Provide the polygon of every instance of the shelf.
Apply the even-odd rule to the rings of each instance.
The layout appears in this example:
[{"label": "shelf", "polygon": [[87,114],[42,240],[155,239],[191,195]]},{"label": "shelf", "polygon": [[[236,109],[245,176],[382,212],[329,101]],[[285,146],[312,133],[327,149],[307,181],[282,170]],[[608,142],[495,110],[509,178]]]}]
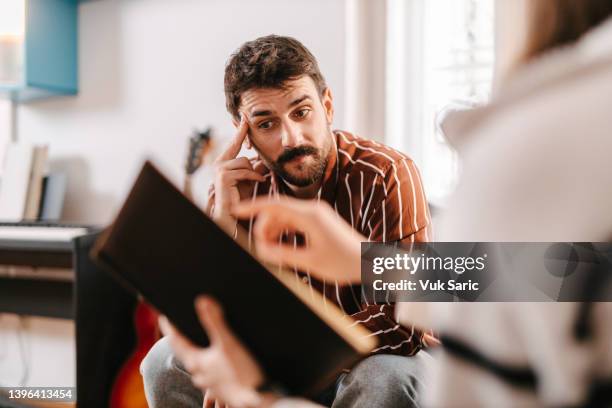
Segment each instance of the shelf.
[{"label": "shelf", "polygon": [[75,95],[78,91],[78,60],[77,56],[78,0],[25,0],[25,33],[0,37],[0,47],[4,47],[6,58],[16,58],[10,62],[4,64],[11,67],[8,72],[17,72],[9,78],[15,78],[15,83],[0,85],[0,93],[12,100],[19,102],[25,102],[58,95]]}]

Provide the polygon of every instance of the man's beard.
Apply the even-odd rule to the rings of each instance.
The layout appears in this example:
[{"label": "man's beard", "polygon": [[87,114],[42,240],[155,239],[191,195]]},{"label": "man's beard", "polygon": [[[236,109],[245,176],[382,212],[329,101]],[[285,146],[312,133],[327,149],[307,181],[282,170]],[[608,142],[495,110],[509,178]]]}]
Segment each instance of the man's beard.
[{"label": "man's beard", "polygon": [[[328,152],[324,154],[321,150],[311,146],[299,146],[295,148],[287,149],[280,155],[276,161],[270,163],[272,171],[273,171],[284,180],[293,185],[299,187],[306,187],[320,181],[323,177],[328,161]],[[293,159],[304,156],[310,156],[313,162],[307,165],[304,163],[296,166],[302,171],[302,174],[298,175],[293,174],[285,168],[285,165]]]}]

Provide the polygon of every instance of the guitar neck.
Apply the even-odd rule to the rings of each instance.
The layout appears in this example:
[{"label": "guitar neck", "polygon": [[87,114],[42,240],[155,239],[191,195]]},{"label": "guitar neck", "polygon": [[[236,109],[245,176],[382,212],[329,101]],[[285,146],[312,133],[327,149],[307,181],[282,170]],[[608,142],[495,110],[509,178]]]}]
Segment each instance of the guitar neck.
[{"label": "guitar neck", "polygon": [[206,154],[211,150],[211,130],[210,128],[203,132],[197,132],[190,137],[188,145],[188,151],[185,168],[184,169],[184,174],[183,193],[191,200],[193,200],[193,189],[192,182],[193,176],[204,163]]},{"label": "guitar neck", "polygon": [[183,192],[185,196],[191,200],[193,200],[192,178],[192,175],[189,174],[185,174],[183,186]]}]

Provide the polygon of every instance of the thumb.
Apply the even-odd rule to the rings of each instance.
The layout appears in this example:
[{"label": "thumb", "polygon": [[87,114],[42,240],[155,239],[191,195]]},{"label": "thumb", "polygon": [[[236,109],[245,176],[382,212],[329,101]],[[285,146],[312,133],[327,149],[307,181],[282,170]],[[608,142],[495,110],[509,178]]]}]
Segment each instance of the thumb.
[{"label": "thumb", "polygon": [[221,307],[213,298],[206,296],[199,296],[195,302],[195,306],[198,317],[206,332],[209,338],[211,345],[222,343],[227,337],[232,335],[232,334],[225,321]]}]

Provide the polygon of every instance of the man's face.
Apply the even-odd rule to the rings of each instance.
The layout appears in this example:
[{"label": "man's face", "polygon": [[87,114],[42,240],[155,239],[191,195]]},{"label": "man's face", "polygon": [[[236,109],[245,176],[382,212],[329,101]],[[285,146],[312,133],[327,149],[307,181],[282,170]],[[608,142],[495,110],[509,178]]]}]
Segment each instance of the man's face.
[{"label": "man's face", "polygon": [[328,88],[321,98],[314,82],[308,75],[285,82],[283,89],[252,89],[242,93],[239,111],[248,117],[249,125],[249,140],[267,166],[284,180],[296,186],[305,187],[321,180],[327,164],[328,155],[332,145],[332,137],[330,126],[333,116],[332,96]]}]

